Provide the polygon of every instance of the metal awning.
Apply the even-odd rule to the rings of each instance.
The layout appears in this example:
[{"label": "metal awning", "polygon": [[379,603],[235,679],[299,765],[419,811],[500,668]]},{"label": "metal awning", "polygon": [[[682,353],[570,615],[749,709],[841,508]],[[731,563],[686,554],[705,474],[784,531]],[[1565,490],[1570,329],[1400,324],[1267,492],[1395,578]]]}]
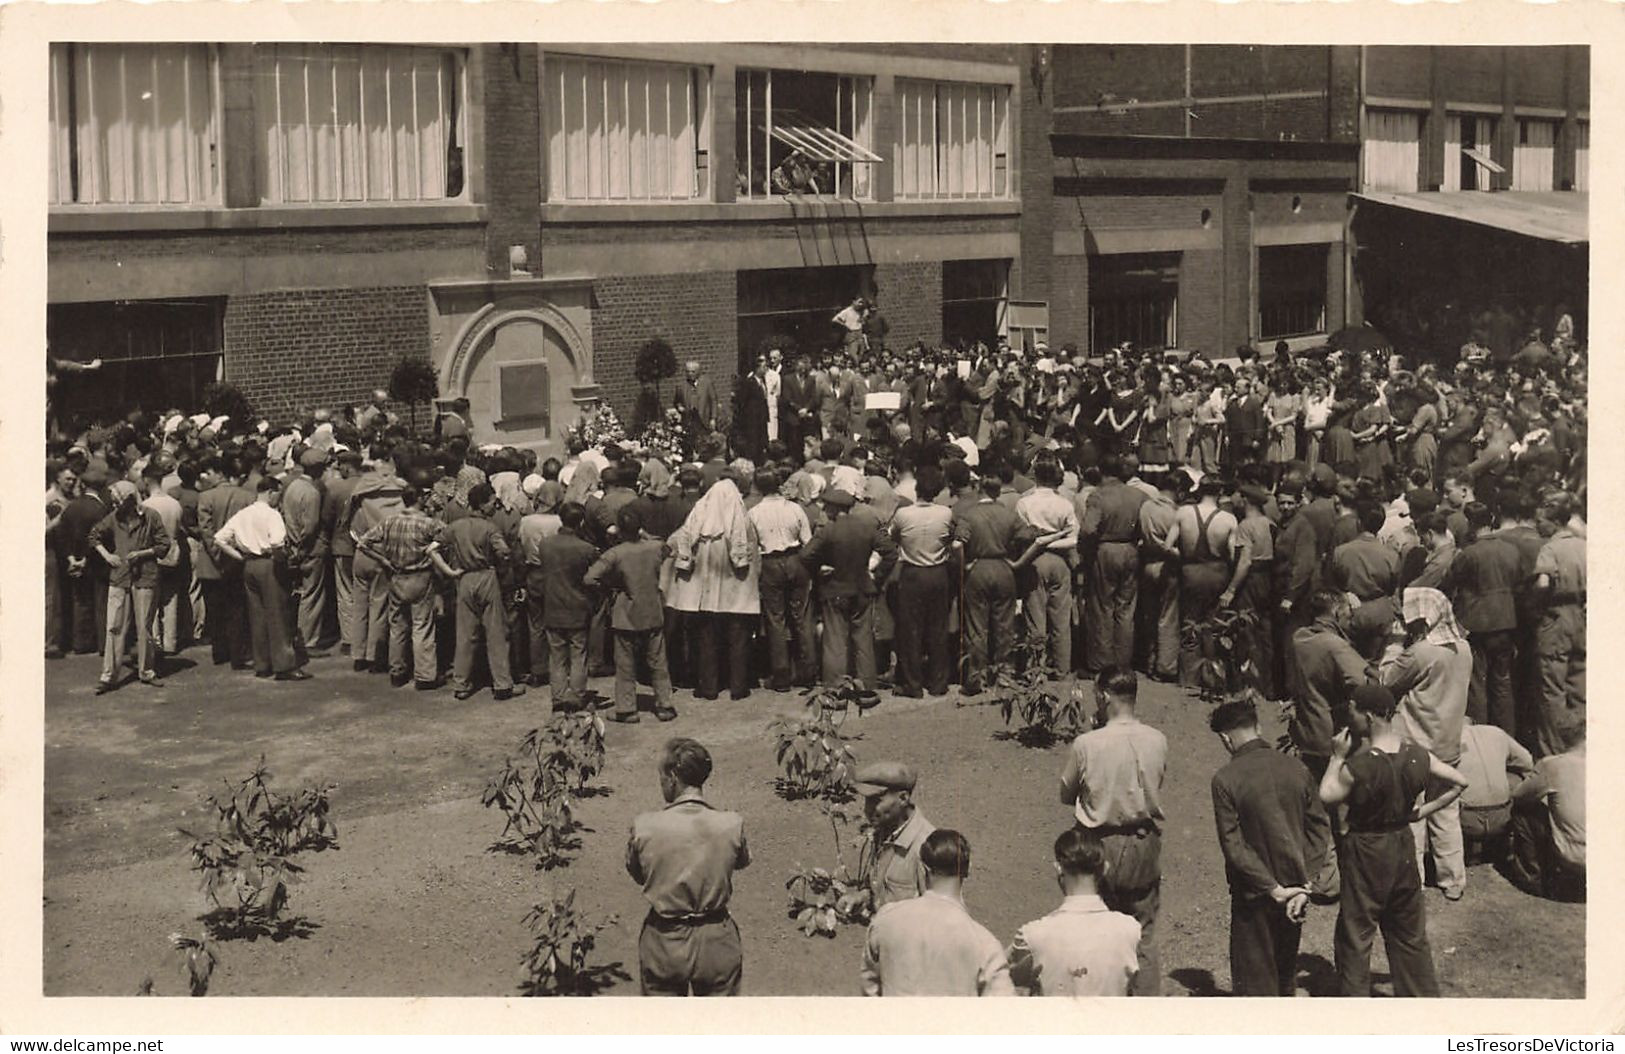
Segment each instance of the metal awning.
[{"label": "metal awning", "polygon": [[1574,245],[1588,244],[1588,194],[1565,191],[1533,192],[1509,191],[1492,192],[1476,191],[1397,193],[1369,191],[1354,194],[1357,199],[1502,230],[1542,240]]},{"label": "metal awning", "polygon": [[1493,173],[1502,174],[1506,171],[1504,167],[1492,159],[1484,148],[1464,148],[1461,153],[1474,161],[1481,167]]},{"label": "metal awning", "polygon": [[821,162],[858,163],[880,163],[882,158],[845,135],[793,111],[775,110],[772,115],[771,126],[766,129],[774,138],[799,151],[811,160]]}]

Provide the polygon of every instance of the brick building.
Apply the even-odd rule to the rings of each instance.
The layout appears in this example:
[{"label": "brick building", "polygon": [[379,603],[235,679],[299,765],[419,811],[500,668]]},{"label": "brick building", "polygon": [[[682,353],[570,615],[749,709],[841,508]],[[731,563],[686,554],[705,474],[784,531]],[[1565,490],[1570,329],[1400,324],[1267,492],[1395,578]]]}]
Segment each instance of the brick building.
[{"label": "brick building", "polygon": [[1032,96],[1027,49],[1019,46],[485,45],[468,46],[53,45],[48,329],[54,355],[107,362],[102,374],[63,383],[57,399],[64,412],[93,414],[131,405],[194,405],[208,380],[235,382],[262,412],[277,416],[366,398],[403,356],[430,360],[443,398],[469,397],[477,439],[554,448],[581,399],[601,393],[629,412],[636,348],[655,335],[705,363],[724,388],[765,340],[786,335],[814,348],[830,341],[829,318],[856,295],[877,296],[894,344],[958,337],[992,340],[1005,324],[1006,303],[1044,275],[1023,272],[1024,243],[1049,237],[1022,217],[1032,183],[1047,193],[1047,126]]},{"label": "brick building", "polygon": [[1098,351],[1125,341],[1226,355],[1240,343],[1269,347],[1282,338],[1299,347],[1319,342],[1349,321],[1346,213],[1358,170],[1358,49],[1345,47],[1267,47],[1188,45],[1074,45],[1053,48],[1054,177],[1051,316],[1054,333]]},{"label": "brick building", "polygon": [[[1098,349],[1123,341],[1224,353],[1240,342],[1312,344],[1362,316],[1350,213],[1369,223],[1400,207],[1373,194],[1448,197],[1457,185],[1534,187],[1586,186],[1585,48],[1399,48],[1142,45],[707,44],[475,45],[52,45],[48,330],[53,354],[108,364],[57,386],[57,408],[69,415],[195,404],[209,380],[230,380],[272,417],[364,399],[403,357],[430,361],[443,398],[468,397],[477,439],[554,449],[582,399],[604,394],[626,415],[636,397],[635,350],[656,335],[705,364],[724,389],[767,341],[826,346],[831,315],[858,294],[878,298],[892,345],[1004,336]],[[1372,260],[1395,244],[1371,228]]]}]

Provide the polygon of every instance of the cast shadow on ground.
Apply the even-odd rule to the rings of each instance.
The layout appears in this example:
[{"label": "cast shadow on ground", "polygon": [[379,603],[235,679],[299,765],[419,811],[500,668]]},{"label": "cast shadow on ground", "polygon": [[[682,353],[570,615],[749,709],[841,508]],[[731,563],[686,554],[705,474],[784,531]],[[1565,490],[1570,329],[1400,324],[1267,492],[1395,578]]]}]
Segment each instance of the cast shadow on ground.
[{"label": "cast shadow on ground", "polygon": [[573,977],[573,981],[567,989],[556,991],[544,991],[530,982],[521,982],[519,989],[520,994],[527,997],[552,995],[565,996],[591,996],[599,994],[620,982],[632,980],[620,960],[607,964],[585,967]]},{"label": "cast shadow on ground", "polygon": [[225,908],[219,908],[198,917],[211,938],[219,941],[242,940],[252,943],[264,937],[278,944],[292,938],[303,940],[310,938],[322,924],[303,916],[291,916],[270,920],[254,917],[242,918],[235,912]]},{"label": "cast shadow on ground", "polygon": [[1216,979],[1210,970],[1195,968],[1180,968],[1169,972],[1168,977],[1182,986],[1192,997],[1207,997],[1220,996],[1230,994],[1217,988]]}]

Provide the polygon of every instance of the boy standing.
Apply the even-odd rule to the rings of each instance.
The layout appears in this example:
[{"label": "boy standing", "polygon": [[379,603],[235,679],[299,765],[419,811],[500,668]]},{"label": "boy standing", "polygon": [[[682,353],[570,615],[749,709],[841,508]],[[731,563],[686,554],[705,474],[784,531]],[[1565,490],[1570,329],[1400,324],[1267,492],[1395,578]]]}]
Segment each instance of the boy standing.
[{"label": "boy standing", "polygon": [[671,683],[665,654],[664,615],[659,579],[665,543],[643,535],[640,510],[626,505],[617,513],[617,528],[622,541],[596,560],[587,571],[583,583],[590,589],[602,585],[614,590],[611,624],[615,643],[615,712],[612,719],[621,723],[637,723],[636,692],[639,660],[647,665],[655,695],[655,716],[662,721],[672,721],[678,714],[671,706]]}]

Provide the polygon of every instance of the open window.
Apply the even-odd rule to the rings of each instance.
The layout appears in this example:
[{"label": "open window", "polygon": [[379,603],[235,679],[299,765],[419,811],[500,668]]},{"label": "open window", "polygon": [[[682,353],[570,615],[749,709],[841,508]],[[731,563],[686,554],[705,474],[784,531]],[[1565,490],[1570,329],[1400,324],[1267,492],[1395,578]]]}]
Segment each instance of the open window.
[{"label": "open window", "polygon": [[1259,247],[1258,251],[1257,330],[1259,340],[1278,340],[1326,332],[1326,311],[1329,253],[1332,247],[1323,243]]},{"label": "open window", "polygon": [[738,199],[744,200],[817,195],[862,199],[872,197],[872,166],[883,159],[873,151],[873,80],[867,77],[783,70],[739,70],[736,75],[736,142]]},{"label": "open window", "polygon": [[1505,168],[1493,159],[1492,154],[1497,125],[1496,118],[1465,115],[1452,115],[1447,126],[1443,191],[1493,190],[1495,176],[1504,172]]},{"label": "open window", "polygon": [[1126,342],[1141,350],[1159,350],[1177,347],[1180,253],[1095,255],[1090,257],[1088,285],[1091,353],[1099,355]]}]

